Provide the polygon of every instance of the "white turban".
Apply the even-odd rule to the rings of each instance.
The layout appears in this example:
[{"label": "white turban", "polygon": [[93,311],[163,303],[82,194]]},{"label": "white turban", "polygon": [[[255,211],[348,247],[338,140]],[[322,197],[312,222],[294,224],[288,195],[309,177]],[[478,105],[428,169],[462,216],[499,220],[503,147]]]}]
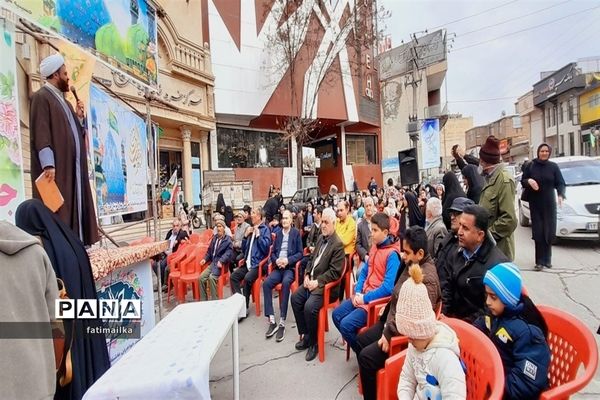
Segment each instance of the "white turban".
[{"label": "white turban", "polygon": [[47,78],[48,77],[57,71],[65,64],[65,60],[61,54],[57,53],[47,57],[41,61],[40,66],[40,73],[43,78]]}]

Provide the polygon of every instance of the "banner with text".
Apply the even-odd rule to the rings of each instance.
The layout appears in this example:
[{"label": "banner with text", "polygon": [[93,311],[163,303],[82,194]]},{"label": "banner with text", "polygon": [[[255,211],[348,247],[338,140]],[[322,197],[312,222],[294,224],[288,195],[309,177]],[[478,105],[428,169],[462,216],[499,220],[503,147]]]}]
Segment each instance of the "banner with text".
[{"label": "banner with text", "polygon": [[98,217],[102,217],[132,213],[147,210],[147,145],[146,126],[143,119],[99,89],[96,85],[92,84],[90,88],[90,97],[91,111],[88,116],[88,126],[91,127],[93,146],[94,171]]},{"label": "banner with text", "polygon": [[420,158],[422,162],[420,169],[439,168],[440,164],[440,140],[439,119],[428,119],[423,121],[421,132],[421,153]]},{"label": "banner with text", "polygon": [[16,60],[14,40],[15,36],[14,25],[8,21],[2,20],[0,27],[2,34],[0,40],[0,80],[0,220],[7,220],[13,223],[17,206],[25,199],[24,178],[22,160],[22,153],[18,104],[18,92],[16,84]]}]

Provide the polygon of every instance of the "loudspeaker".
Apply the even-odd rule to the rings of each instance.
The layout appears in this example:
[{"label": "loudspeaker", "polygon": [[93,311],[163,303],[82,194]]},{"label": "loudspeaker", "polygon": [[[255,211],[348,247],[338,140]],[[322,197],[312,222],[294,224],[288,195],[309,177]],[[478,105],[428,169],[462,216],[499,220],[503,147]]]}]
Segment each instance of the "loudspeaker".
[{"label": "loudspeaker", "polygon": [[400,171],[401,185],[405,186],[419,183],[419,173],[417,155],[417,151],[414,147],[409,149],[403,150],[398,152],[398,155]]}]

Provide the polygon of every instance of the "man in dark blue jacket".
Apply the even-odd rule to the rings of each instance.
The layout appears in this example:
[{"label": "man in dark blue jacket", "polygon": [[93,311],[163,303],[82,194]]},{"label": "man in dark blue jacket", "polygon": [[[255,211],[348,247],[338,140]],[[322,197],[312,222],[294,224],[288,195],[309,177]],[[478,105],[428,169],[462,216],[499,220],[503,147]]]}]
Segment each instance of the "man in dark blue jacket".
[{"label": "man in dark blue jacket", "polygon": [[[264,213],[261,207],[254,207],[251,212],[251,218],[252,226],[247,229],[243,240],[244,258],[240,263],[242,264],[232,273],[230,279],[233,293],[241,293],[240,284],[242,280],[245,282],[243,295],[246,297],[246,309],[248,309],[252,285],[258,277],[258,267],[261,261],[267,257],[272,242],[270,229],[264,222]],[[266,274],[266,263],[261,273]]]},{"label": "man in dark blue jacket", "polygon": [[[287,315],[287,311],[291,285],[295,279],[294,269],[297,262],[302,258],[303,254],[302,241],[300,233],[296,228],[292,226],[292,214],[289,210],[285,210],[281,218],[281,224],[282,228],[276,235],[275,240],[270,259],[272,269],[269,275],[265,280],[262,287],[263,289],[265,305],[265,314],[269,319],[269,325],[265,338],[269,338],[276,334],[276,341],[279,342],[284,339],[285,331],[285,320]],[[273,288],[280,283],[282,284],[282,290],[280,302],[280,321],[278,325],[275,321],[275,318],[273,306],[272,293]]]},{"label": "man in dark blue jacket", "polygon": [[200,294],[200,300],[207,300],[207,282],[210,287],[210,299],[215,300],[218,298],[217,293],[217,281],[223,271],[223,267],[233,260],[234,256],[231,237],[225,234],[225,230],[226,226],[224,220],[218,219],[216,223],[217,234],[213,236],[206,254],[204,258],[200,262],[200,266],[204,266],[206,263],[210,263],[208,268],[203,271],[199,278]]}]

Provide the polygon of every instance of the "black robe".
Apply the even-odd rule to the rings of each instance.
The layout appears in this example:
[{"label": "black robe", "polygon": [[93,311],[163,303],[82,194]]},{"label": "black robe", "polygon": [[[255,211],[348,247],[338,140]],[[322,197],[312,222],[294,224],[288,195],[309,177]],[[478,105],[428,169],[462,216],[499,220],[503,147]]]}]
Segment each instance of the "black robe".
[{"label": "black robe", "polygon": [[449,231],[451,229],[450,208],[454,200],[459,197],[467,197],[459,182],[456,176],[453,172],[447,172],[443,177],[443,181],[445,192],[443,201],[442,214],[444,223]]},{"label": "black robe", "polygon": [[481,192],[485,185],[485,181],[483,177],[479,174],[476,165],[468,164],[461,171],[468,184],[467,197],[472,200],[475,204],[479,203]]},{"label": "black robe", "polygon": [[44,87],[32,95],[31,99],[30,122],[31,178],[34,198],[41,199],[34,182],[43,172],[39,158],[39,151],[49,146],[54,154],[56,175],[55,181],[64,199],[64,204],[57,210],[57,214],[61,220],[75,232],[79,233],[79,218],[82,218],[83,242],[87,245],[96,243],[99,239],[96,215],[88,176],[86,142],[85,132],[79,123],[71,104],[67,102],[69,108],[76,122],[79,136],[81,177],[82,215],[78,215],[76,183],[75,152],[76,147],[67,117],[60,102],[48,88]]},{"label": "black robe", "polygon": [[[561,171],[557,164],[551,161],[542,161],[536,158],[524,170],[522,178],[522,186],[529,191],[529,201],[533,240],[551,244],[555,237],[556,229],[557,207],[555,189],[564,199],[566,186]],[[538,182],[539,190],[534,192],[527,181],[531,178]]]},{"label": "black robe", "polygon": [[[20,204],[16,212],[16,225],[31,235],[40,237],[44,248],[50,260],[57,278],[63,279],[69,299],[97,299],[95,284],[88,255],[83,244],[75,233],[54,214],[38,199],[30,199]],[[65,387],[61,387],[57,384],[55,399],[81,399],[86,390],[110,367],[110,363],[105,336],[101,334],[83,337],[87,327],[99,327],[97,320],[77,320],[72,348],[73,376],[72,382]],[[70,338],[73,333],[73,325],[65,321],[66,338]]]}]

